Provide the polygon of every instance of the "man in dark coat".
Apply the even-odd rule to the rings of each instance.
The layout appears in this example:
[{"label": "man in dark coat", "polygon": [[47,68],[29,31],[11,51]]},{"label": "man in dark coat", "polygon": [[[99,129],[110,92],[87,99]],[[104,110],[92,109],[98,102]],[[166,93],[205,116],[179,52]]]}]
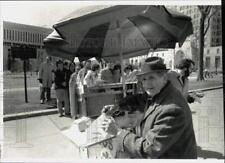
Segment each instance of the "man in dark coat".
[{"label": "man in dark coat", "polygon": [[[158,158],[163,159],[196,159],[197,157],[196,142],[193,127],[191,111],[185,99],[179,91],[171,85],[167,78],[167,69],[161,58],[157,57],[151,57],[146,59],[142,65],[141,71],[138,75],[139,80],[142,82],[143,88],[147,95],[146,100],[140,99],[140,103],[143,107],[143,101],[145,101],[145,106],[144,115],[138,127],[136,133],[129,130],[123,129],[120,128],[113,118],[107,118],[103,120],[102,127],[107,132],[111,134],[117,135],[119,149],[129,154],[131,158],[150,158],[154,159]],[[139,98],[142,96],[134,96]]]}]

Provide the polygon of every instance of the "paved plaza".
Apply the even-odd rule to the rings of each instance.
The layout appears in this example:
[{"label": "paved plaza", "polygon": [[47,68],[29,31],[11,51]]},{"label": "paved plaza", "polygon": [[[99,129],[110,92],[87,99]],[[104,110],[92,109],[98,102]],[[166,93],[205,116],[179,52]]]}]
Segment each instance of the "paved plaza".
[{"label": "paved plaza", "polygon": [[223,93],[223,89],[218,89],[211,91],[207,91],[205,92],[205,96],[202,100],[202,104],[196,103],[190,105],[193,115],[194,127],[198,146],[202,148],[200,149],[199,147],[199,157],[206,158],[223,158],[224,156],[224,149],[225,151],[224,144],[224,118]]},{"label": "paved plaza", "polygon": [[[61,159],[75,159],[79,158],[79,154],[78,149],[69,139],[62,134],[62,131],[70,127],[73,120],[69,118],[65,117],[59,118],[57,114],[52,115],[44,116],[30,118],[4,122],[4,134],[5,140],[4,149],[2,155],[3,159],[8,159],[13,157],[15,159]],[[205,92],[205,96],[202,100],[201,104],[196,103],[190,105],[191,109],[193,113],[193,119],[195,132],[198,145],[198,158],[213,158],[224,159],[224,139],[223,94],[223,89],[217,89],[215,90]]]}]

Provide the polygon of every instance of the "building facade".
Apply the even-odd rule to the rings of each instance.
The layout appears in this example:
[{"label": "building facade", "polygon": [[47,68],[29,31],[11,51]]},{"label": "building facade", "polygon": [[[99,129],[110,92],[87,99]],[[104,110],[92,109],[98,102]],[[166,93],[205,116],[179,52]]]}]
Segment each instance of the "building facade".
[{"label": "building facade", "polygon": [[49,28],[47,28],[35,26],[20,24],[11,22],[3,21],[3,71],[23,71],[23,61],[19,58],[15,58],[13,54],[12,53],[12,49],[15,48],[30,48],[34,49],[36,54],[34,58],[28,60],[27,67],[28,71],[38,71],[39,66],[42,61],[43,63],[43,61],[47,54],[44,48],[43,39],[50,34],[53,30]]},{"label": "building facade", "polygon": [[216,46],[218,47],[214,47],[206,48],[204,50],[204,64],[205,62],[204,68],[207,69],[212,72],[222,72],[222,46]]},{"label": "building facade", "polygon": [[[213,15],[210,20],[210,24],[207,32],[205,36],[205,47],[210,47],[221,46],[222,44],[222,22],[221,11],[221,7],[220,5],[216,5],[214,6],[213,6],[210,14],[212,14]],[[201,18],[200,12],[198,8],[198,6],[194,5],[188,6],[166,6],[169,8],[176,11],[184,14],[191,17],[192,18],[193,28],[193,32],[192,38],[196,43],[197,48],[198,46],[199,33],[200,23],[200,16]],[[206,27],[208,22],[206,20],[205,24],[205,28]]]}]

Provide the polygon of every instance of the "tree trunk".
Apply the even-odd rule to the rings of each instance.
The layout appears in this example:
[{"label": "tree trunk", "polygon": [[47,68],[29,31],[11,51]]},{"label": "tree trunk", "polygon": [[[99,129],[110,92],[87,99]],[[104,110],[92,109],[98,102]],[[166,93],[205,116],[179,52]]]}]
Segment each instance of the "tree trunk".
[{"label": "tree trunk", "polygon": [[200,25],[200,29],[199,44],[199,48],[200,48],[199,52],[199,56],[198,71],[198,76],[197,80],[200,81],[204,80],[203,70],[204,64],[203,60],[204,54],[204,23],[206,16],[202,13],[201,12]]}]

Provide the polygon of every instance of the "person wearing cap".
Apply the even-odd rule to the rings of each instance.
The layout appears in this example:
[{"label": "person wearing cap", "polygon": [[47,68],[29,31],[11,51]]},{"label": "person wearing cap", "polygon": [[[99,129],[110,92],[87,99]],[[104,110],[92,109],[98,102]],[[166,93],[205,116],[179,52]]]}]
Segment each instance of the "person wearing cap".
[{"label": "person wearing cap", "polygon": [[[193,126],[191,112],[186,100],[178,90],[168,81],[167,74],[168,70],[160,57],[151,57],[146,59],[142,65],[140,73],[137,74],[138,78],[141,82],[146,95],[145,99],[140,98],[140,103],[143,108],[144,105],[144,114],[136,132],[132,132],[129,130],[120,128],[119,126],[113,118],[106,118],[102,120],[101,127],[107,132],[116,136],[116,137],[120,151],[129,153],[131,158],[136,158],[169,159],[167,158],[176,159],[197,159],[196,141]],[[139,99],[137,98],[131,101],[136,100],[138,104]]]},{"label": "person wearing cap", "polygon": [[103,81],[99,79],[100,65],[96,63],[93,63],[91,67],[91,70],[88,71],[84,79],[84,85],[87,85],[87,87],[92,87],[97,86],[102,83],[103,83]]},{"label": "person wearing cap", "polygon": [[174,71],[169,71],[168,74],[168,78],[175,88],[177,88],[183,95],[187,101],[188,103],[192,103],[196,101],[201,102],[199,98],[204,97],[199,95],[194,92],[190,93],[188,92],[189,90],[189,82],[188,78],[192,72],[194,68],[195,63],[191,59],[185,58],[180,61],[176,67],[178,70],[178,72]]},{"label": "person wearing cap", "polygon": [[[51,89],[53,81],[53,75],[54,67],[52,63],[51,62],[51,57],[47,56],[45,62],[41,63],[40,68],[39,66],[38,78],[40,85],[40,103],[43,104],[44,104],[45,100],[50,101],[51,99]],[[46,94],[46,98],[45,96]]]}]

